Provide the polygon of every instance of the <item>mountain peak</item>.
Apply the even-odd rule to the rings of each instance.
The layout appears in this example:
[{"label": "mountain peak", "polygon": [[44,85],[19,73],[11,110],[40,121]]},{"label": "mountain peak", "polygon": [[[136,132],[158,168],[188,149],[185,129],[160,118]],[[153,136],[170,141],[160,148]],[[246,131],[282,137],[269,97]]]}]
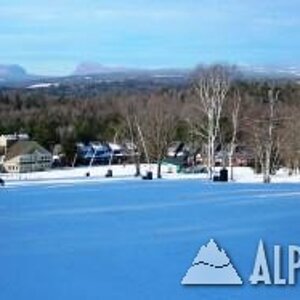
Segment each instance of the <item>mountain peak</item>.
[{"label": "mountain peak", "polygon": [[0,78],[7,79],[20,79],[24,78],[28,75],[25,69],[19,65],[13,64],[11,65],[0,65]]},{"label": "mountain peak", "polygon": [[74,73],[73,71],[73,75],[77,75],[81,76],[88,75],[93,75],[107,73],[118,72],[122,72],[126,71],[126,69],[121,67],[117,67],[105,66],[99,63],[95,62],[82,62],[76,67]]}]

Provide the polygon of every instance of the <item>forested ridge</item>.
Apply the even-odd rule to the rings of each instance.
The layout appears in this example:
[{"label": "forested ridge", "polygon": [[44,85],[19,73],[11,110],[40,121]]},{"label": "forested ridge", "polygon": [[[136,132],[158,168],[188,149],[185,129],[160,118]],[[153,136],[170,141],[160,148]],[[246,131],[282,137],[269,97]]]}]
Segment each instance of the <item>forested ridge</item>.
[{"label": "forested ridge", "polygon": [[[61,144],[67,155],[71,160],[76,142],[87,142],[93,140],[101,140],[112,141],[117,136],[119,142],[134,139],[135,128],[138,123],[149,146],[151,160],[161,159],[165,152],[166,144],[173,140],[178,140],[206,144],[207,116],[199,105],[199,97],[193,81],[179,85],[161,85],[144,82],[127,81],[120,83],[79,84],[55,86],[43,89],[1,89],[0,94],[0,134],[8,133],[25,132],[48,149],[52,150],[55,144]],[[232,116],[234,101],[238,94],[240,101],[236,139],[236,143],[244,145],[253,150],[259,158],[260,154],[260,146],[266,142],[267,126],[272,121],[272,155],[278,164],[283,164],[293,168],[299,168],[300,144],[300,87],[299,82],[288,80],[240,80],[236,78],[231,81],[226,94],[220,117],[220,122],[216,142],[225,145],[230,143],[232,134]],[[273,109],[272,120],[269,114],[271,96],[276,98]]]}]

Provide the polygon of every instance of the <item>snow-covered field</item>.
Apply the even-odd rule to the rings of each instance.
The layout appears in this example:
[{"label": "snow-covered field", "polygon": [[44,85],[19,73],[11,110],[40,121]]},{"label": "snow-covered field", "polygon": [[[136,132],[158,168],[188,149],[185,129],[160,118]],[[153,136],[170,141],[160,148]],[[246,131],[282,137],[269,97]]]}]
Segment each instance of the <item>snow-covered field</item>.
[{"label": "snow-covered field", "polygon": [[[73,168],[58,170],[54,169],[46,172],[38,172],[23,174],[0,174],[0,177],[4,179],[8,185],[18,185],[41,184],[49,183],[54,184],[76,183],[102,181],[104,182],[120,180],[137,180],[134,178],[135,170],[135,165],[114,165],[110,167],[106,166],[80,167],[81,168]],[[234,181],[241,183],[255,183],[262,182],[262,176],[255,174],[251,168],[245,167],[236,167],[234,170]],[[207,174],[184,174],[176,172],[176,166],[172,165],[163,165],[162,170],[163,179],[207,179]],[[296,182],[300,183],[300,175],[288,176],[287,170],[281,169],[276,175],[272,177],[272,182],[277,183],[289,183]],[[150,165],[145,165],[141,165],[141,171],[144,175],[149,168],[156,175],[156,164]],[[105,178],[105,175],[108,169],[112,169],[113,173],[113,178]],[[87,173],[91,173],[89,177],[86,176]]]},{"label": "snow-covered field", "polygon": [[[0,176],[6,181],[7,185],[25,185],[43,183],[41,184],[49,183],[53,184],[58,183],[74,183],[108,181],[131,180],[137,180],[134,176],[135,172],[135,165],[114,165],[110,166],[96,166],[88,167],[68,168],[59,170],[53,169],[49,171],[28,173],[24,174],[0,174]],[[207,178],[207,175],[203,174],[197,175],[198,174],[185,175],[176,173],[176,166],[172,165],[164,165],[162,168],[163,177],[169,179],[192,178]],[[151,165],[143,164],[141,166],[141,175],[145,174],[149,169],[156,175],[157,168],[155,164]],[[106,178],[105,175],[109,169],[113,170],[113,178]],[[85,175],[89,173],[89,178]]]},{"label": "snow-covered field", "polygon": [[[163,180],[145,181],[138,179],[118,179],[118,181],[98,181],[57,184],[57,176],[54,185],[50,182],[40,185],[10,185],[6,188],[0,189],[0,299],[9,300],[68,300],[92,300],[96,299],[115,300],[189,299],[222,300],[228,299],[299,300],[300,282],[292,287],[252,287],[247,283],[252,270],[258,242],[262,237],[268,250],[270,263],[273,258],[271,251],[274,244],[286,246],[290,244],[300,245],[300,184],[276,184],[266,185],[254,183],[214,183],[203,180]],[[206,244],[213,238],[230,256],[231,260],[244,282],[243,286],[230,287],[182,286],[181,282],[201,246]],[[101,168],[94,168],[98,171],[99,179],[103,174]],[[83,174],[76,170],[78,176]]]}]

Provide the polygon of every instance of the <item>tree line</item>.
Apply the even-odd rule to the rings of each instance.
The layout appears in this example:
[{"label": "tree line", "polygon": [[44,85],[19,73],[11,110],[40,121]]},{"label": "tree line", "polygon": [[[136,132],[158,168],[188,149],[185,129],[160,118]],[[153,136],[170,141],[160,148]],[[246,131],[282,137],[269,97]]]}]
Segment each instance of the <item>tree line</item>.
[{"label": "tree line", "polygon": [[[232,166],[232,158],[238,145],[243,145],[252,151],[255,157],[255,169],[264,174],[264,181],[269,183],[271,174],[280,166],[288,167],[291,173],[298,172],[300,161],[300,101],[300,82],[289,80],[244,80],[233,67],[214,65],[207,67],[198,67],[191,75],[189,84],[178,86],[162,86],[155,88],[134,89],[123,84],[121,89],[112,88],[98,91],[97,86],[93,86],[94,93],[83,95],[82,88],[72,87],[72,91],[65,94],[57,91],[59,87],[44,91],[22,90],[16,89],[0,91],[0,133],[27,132],[34,139],[50,150],[57,144],[61,144],[69,164],[73,160],[76,142],[88,142],[93,140],[110,141],[117,139],[118,142],[131,141],[137,146],[145,161],[158,163],[158,176],[161,176],[160,167],[170,143],[175,140],[192,143],[204,151],[210,176],[214,173],[216,149],[220,147],[228,152],[228,166]],[[139,157],[136,158],[137,174],[139,173]]]}]

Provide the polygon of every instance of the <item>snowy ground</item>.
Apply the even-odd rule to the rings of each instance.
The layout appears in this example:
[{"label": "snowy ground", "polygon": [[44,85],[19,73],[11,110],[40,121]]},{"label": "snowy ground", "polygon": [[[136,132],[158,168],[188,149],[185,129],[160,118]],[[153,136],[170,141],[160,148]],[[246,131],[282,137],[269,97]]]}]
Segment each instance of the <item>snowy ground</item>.
[{"label": "snowy ground", "polygon": [[[61,184],[71,183],[94,182],[104,181],[107,182],[119,180],[135,180],[134,176],[135,172],[135,165],[115,165],[110,167],[107,166],[98,166],[88,167],[72,168],[60,170],[52,170],[44,172],[38,172],[23,174],[0,174],[0,177],[4,179],[8,185],[20,185],[56,183]],[[262,182],[262,176],[255,174],[251,168],[243,167],[234,168],[234,181],[241,183],[255,183]],[[168,179],[207,179],[207,174],[178,174],[176,171],[176,166],[172,165],[163,165],[162,170],[163,178]],[[277,183],[285,183],[300,182],[300,175],[288,176],[287,170],[281,169],[276,175],[272,177],[272,182]],[[150,165],[150,169],[148,165],[142,165],[141,168],[142,174],[145,174],[147,170],[151,169],[156,176],[156,165]],[[109,168],[113,169],[113,178],[108,179],[104,176]],[[90,177],[86,177],[86,172],[90,172]]]},{"label": "snowy ground", "polygon": [[[270,263],[274,259],[271,251],[274,244],[286,246],[290,244],[300,245],[300,184],[264,184],[214,183],[203,180],[160,180],[150,181],[119,179],[118,182],[107,181],[104,185],[102,181],[82,182],[61,185],[49,183],[38,187],[34,185],[16,186],[0,189],[0,300],[68,300],[92,300],[96,299],[115,300],[150,300],[154,299],[191,300],[197,299],[214,300],[236,299],[251,300],[256,299],[271,300],[298,300],[300,292],[300,277],[297,285],[290,287],[252,287],[247,283],[252,270],[258,242],[262,237],[268,250]],[[182,286],[180,283],[201,246],[208,243],[212,238],[226,250],[244,282],[243,286],[232,287]]]}]

